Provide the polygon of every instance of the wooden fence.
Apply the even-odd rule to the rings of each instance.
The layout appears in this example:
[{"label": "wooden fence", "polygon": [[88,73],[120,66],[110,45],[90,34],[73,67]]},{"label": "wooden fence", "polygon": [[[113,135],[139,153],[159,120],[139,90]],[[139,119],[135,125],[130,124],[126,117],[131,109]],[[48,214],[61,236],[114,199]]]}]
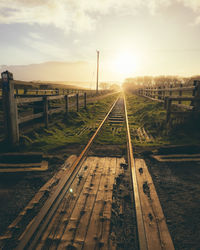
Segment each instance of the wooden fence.
[{"label": "wooden fence", "polygon": [[[94,96],[94,91],[88,91],[88,93],[79,90],[79,93],[72,93],[68,94],[65,90],[61,91],[53,90],[33,90],[28,91],[24,94],[17,92],[15,88],[15,81],[10,80],[2,87],[2,100],[4,120],[5,136],[8,141],[10,145],[14,145],[18,144],[19,140],[19,132],[20,124],[34,120],[42,117],[46,128],[48,127],[49,121],[49,116],[56,113],[62,112],[69,113],[69,100],[73,100],[73,107],[75,107],[77,112],[79,111],[80,103],[80,98],[82,98],[83,106],[86,110],[87,101],[86,100],[88,94]],[[19,111],[19,106],[22,107],[29,104],[33,106],[33,113],[29,113],[24,116],[20,116]],[[50,107],[50,102],[61,101],[62,103],[61,107]],[[105,92],[100,91],[102,95]],[[26,107],[23,108],[26,109]]]},{"label": "wooden fence", "polygon": [[[161,86],[153,87],[155,86],[141,88],[136,91],[137,95],[143,96],[156,101],[163,102],[164,104],[165,109],[167,110],[166,119],[167,124],[171,125],[171,115],[173,114],[177,116],[184,116],[190,114],[194,115],[196,114],[200,114],[200,81],[196,80],[195,79],[193,86],[185,86],[181,83],[180,86]],[[181,111],[175,111],[173,110],[173,106],[179,107]]]}]

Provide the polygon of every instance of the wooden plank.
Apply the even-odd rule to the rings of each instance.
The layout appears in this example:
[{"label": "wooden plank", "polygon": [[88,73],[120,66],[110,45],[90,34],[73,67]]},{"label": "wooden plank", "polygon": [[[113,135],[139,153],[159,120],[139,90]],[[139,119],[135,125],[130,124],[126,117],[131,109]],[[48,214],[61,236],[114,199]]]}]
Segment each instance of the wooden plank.
[{"label": "wooden plank", "polygon": [[199,114],[200,112],[200,111],[172,111],[171,114],[180,115],[187,115],[192,114],[190,115],[195,114]]},{"label": "wooden plank", "polygon": [[31,166],[19,166],[19,164],[17,168],[17,166],[0,167],[0,172],[8,173],[9,172],[25,172],[40,171],[44,171],[48,170],[48,162],[44,161],[39,165],[35,166],[32,164],[29,165]]},{"label": "wooden plank", "polygon": [[34,102],[38,102],[43,100],[43,98],[41,97],[29,97],[31,98],[27,97],[29,98],[15,98],[17,104],[27,103]]},{"label": "wooden plank", "polygon": [[18,124],[30,121],[31,120],[38,118],[43,117],[43,112],[40,113],[32,114],[28,116],[22,117],[21,116],[18,120]]},{"label": "wooden plank", "polygon": [[48,115],[49,113],[50,115],[56,113],[61,113],[59,112],[65,111],[65,107],[61,107],[61,108],[52,109],[48,111]]},{"label": "wooden plank", "polygon": [[173,106],[175,106],[189,110],[192,110],[193,108],[193,106],[186,105],[182,104],[172,103]]},{"label": "wooden plank", "polygon": [[174,155],[152,155],[153,158],[161,162],[183,162],[188,161],[186,162],[195,161],[200,161],[200,154],[190,154],[192,155],[186,154],[176,154]]},{"label": "wooden plank", "polygon": [[172,240],[167,227],[166,220],[161,207],[159,199],[157,194],[151,177],[149,173],[146,165],[144,159],[135,159],[136,173],[138,185],[140,197],[142,210],[142,214],[145,228],[148,249],[164,249],[169,250],[167,249],[173,250],[174,248]]},{"label": "wooden plank", "polygon": [[184,91],[190,91],[191,89],[191,92],[194,88],[194,86],[189,86],[188,87],[184,87],[180,88],[182,87],[175,88],[177,87],[173,88],[167,88],[153,89],[144,89],[145,91],[150,92],[153,90],[154,92],[167,91],[176,92],[181,90]]},{"label": "wooden plank", "polygon": [[[73,183],[72,187],[73,193],[74,198],[67,204],[67,210],[66,207],[62,210],[62,216],[61,221],[56,231],[56,233],[54,237],[55,240],[61,240],[61,245],[63,242],[63,236],[66,231],[68,224],[69,223],[74,209],[77,205],[77,201],[78,203],[80,201],[80,197],[82,194],[83,189],[87,184],[88,180],[90,180],[92,179],[92,175],[97,163],[96,159],[97,158],[91,157],[87,159],[85,165],[84,163],[83,168],[80,174],[82,175],[81,182],[78,176]],[[57,245],[53,245],[48,249],[57,249]],[[65,240],[64,243],[64,244],[68,244]],[[88,169],[84,170],[86,166],[87,168]]]},{"label": "wooden plank", "polygon": [[48,96],[47,99],[49,100],[53,100],[64,99],[65,97],[65,95],[59,95],[55,96]]},{"label": "wooden plank", "polygon": [[109,247],[111,243],[109,240],[110,230],[111,215],[112,207],[112,203],[113,187],[115,180],[116,169],[119,167],[115,164],[118,162],[114,161],[113,164],[110,164],[109,169],[111,170],[109,174],[107,176],[107,181],[108,183],[106,188],[105,186],[104,199],[104,203],[103,214],[100,218],[102,230],[101,235],[99,235],[99,242],[102,249],[109,249]]},{"label": "wooden plank", "polygon": [[[74,238],[75,243],[82,242],[83,244],[85,240],[85,236],[87,240],[87,238],[86,233],[88,236],[88,231],[91,226],[91,221],[93,221],[93,219],[92,219],[95,213],[96,214],[98,218],[99,212],[104,204],[103,200],[104,192],[103,190],[106,183],[106,178],[105,178],[107,171],[108,173],[108,168],[110,161],[110,159],[108,158],[103,158],[105,159],[101,175],[101,177],[94,202],[93,207],[92,206],[90,211],[89,218],[86,220],[88,221],[87,226],[88,227],[84,226],[84,220],[82,220],[82,224],[77,231],[75,239]],[[96,227],[92,228],[94,229],[92,233],[93,233],[93,238],[96,238],[96,229],[98,232],[98,228],[94,228]],[[97,221],[96,221],[97,223],[99,222]]]},{"label": "wooden plank", "polygon": [[[82,182],[80,182],[78,176],[73,183],[72,187],[73,193],[67,193],[62,203],[59,207],[55,215],[49,224],[42,237],[38,246],[37,245],[37,249],[42,249],[46,248],[51,249],[57,249],[58,243],[60,241],[63,234],[65,230],[72,212],[77,201],[79,197],[79,193],[80,193],[87,178],[93,171],[94,166],[96,161],[95,161],[94,157],[90,157],[89,159],[87,158],[85,162],[83,164],[83,169],[81,173],[79,174],[82,174]],[[49,247],[49,241],[51,242]]]},{"label": "wooden plank", "polygon": [[[81,193],[75,207],[71,216],[69,222],[63,235],[61,240],[62,244],[61,245],[60,244],[58,249],[61,248],[66,247],[72,242],[73,242],[74,238],[79,227],[79,222],[81,226],[84,226],[83,230],[87,230],[87,226],[89,222],[90,215],[96,198],[96,196],[101,178],[103,167],[104,166],[102,161],[105,159],[101,159],[100,162],[96,162],[96,166],[94,169],[93,173],[88,177]],[[85,218],[84,223],[83,225],[83,222],[82,218]]]},{"label": "wooden plank", "polygon": [[19,168],[33,167],[37,167],[41,165],[41,162],[37,162],[39,163],[19,163],[15,164],[11,163],[0,163],[0,168],[8,167],[12,168],[21,167]]},{"label": "wooden plank", "polygon": [[103,177],[101,181],[97,195],[96,201],[92,213],[87,233],[85,240],[83,249],[94,249],[108,246],[108,236],[110,225],[111,210],[112,202],[112,194],[113,186],[115,178],[116,164],[116,159],[114,158],[108,158],[105,164],[104,169]]},{"label": "wooden plank", "polygon": [[186,97],[173,96],[169,96],[168,98],[173,101],[190,101],[195,99],[195,97],[191,97],[193,96],[189,97],[190,96]]}]

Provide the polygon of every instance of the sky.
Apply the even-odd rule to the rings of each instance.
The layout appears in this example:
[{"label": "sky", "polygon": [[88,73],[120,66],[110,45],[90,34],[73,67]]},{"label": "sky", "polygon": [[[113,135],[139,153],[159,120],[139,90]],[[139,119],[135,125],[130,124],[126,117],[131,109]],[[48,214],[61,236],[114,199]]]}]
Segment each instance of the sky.
[{"label": "sky", "polygon": [[95,81],[96,67],[96,50],[100,50],[100,81],[123,81],[124,78],[142,75],[178,75],[187,76],[200,74],[200,0],[42,0],[0,0],[0,70],[12,70],[14,77],[20,80],[40,80]]}]

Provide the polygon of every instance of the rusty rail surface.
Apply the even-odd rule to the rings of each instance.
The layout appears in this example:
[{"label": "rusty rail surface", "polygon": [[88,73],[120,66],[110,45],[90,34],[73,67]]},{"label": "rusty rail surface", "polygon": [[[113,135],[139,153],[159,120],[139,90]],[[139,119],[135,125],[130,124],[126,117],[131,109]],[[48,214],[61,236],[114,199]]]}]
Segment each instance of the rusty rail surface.
[{"label": "rusty rail surface", "polygon": [[124,103],[125,115],[127,134],[127,148],[128,160],[130,167],[132,176],[133,192],[134,190],[135,207],[136,211],[137,225],[138,232],[139,246],[141,250],[145,250],[148,249],[144,224],[142,213],[142,211],[140,197],[137,180],[136,174],[136,170],[133,156],[133,152],[131,139],[129,127],[128,117],[127,113],[126,100],[124,95]]}]

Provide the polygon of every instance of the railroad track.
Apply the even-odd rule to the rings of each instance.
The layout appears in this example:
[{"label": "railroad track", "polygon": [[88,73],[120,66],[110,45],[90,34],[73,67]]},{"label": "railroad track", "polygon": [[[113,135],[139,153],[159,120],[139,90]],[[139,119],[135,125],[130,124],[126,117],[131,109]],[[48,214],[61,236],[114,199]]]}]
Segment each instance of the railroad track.
[{"label": "railroad track", "polygon": [[140,159],[135,160],[133,156],[133,149],[130,135],[127,111],[125,98],[121,96],[114,103],[93,135],[84,149],[74,162],[66,175],[61,178],[54,193],[47,199],[40,211],[29,224],[18,240],[16,249],[115,249],[115,247],[109,239],[111,213],[112,205],[112,197],[113,187],[116,177],[120,172],[120,165],[125,163],[124,158],[114,158],[106,157],[102,158],[96,157],[88,157],[87,154],[91,147],[95,139],[101,132],[102,126],[114,125],[118,127],[126,126],[127,136],[127,154],[133,189],[133,196],[135,207],[137,221],[138,241],[140,249],[168,249],[173,250],[174,248],[154,186],[144,161]]}]

